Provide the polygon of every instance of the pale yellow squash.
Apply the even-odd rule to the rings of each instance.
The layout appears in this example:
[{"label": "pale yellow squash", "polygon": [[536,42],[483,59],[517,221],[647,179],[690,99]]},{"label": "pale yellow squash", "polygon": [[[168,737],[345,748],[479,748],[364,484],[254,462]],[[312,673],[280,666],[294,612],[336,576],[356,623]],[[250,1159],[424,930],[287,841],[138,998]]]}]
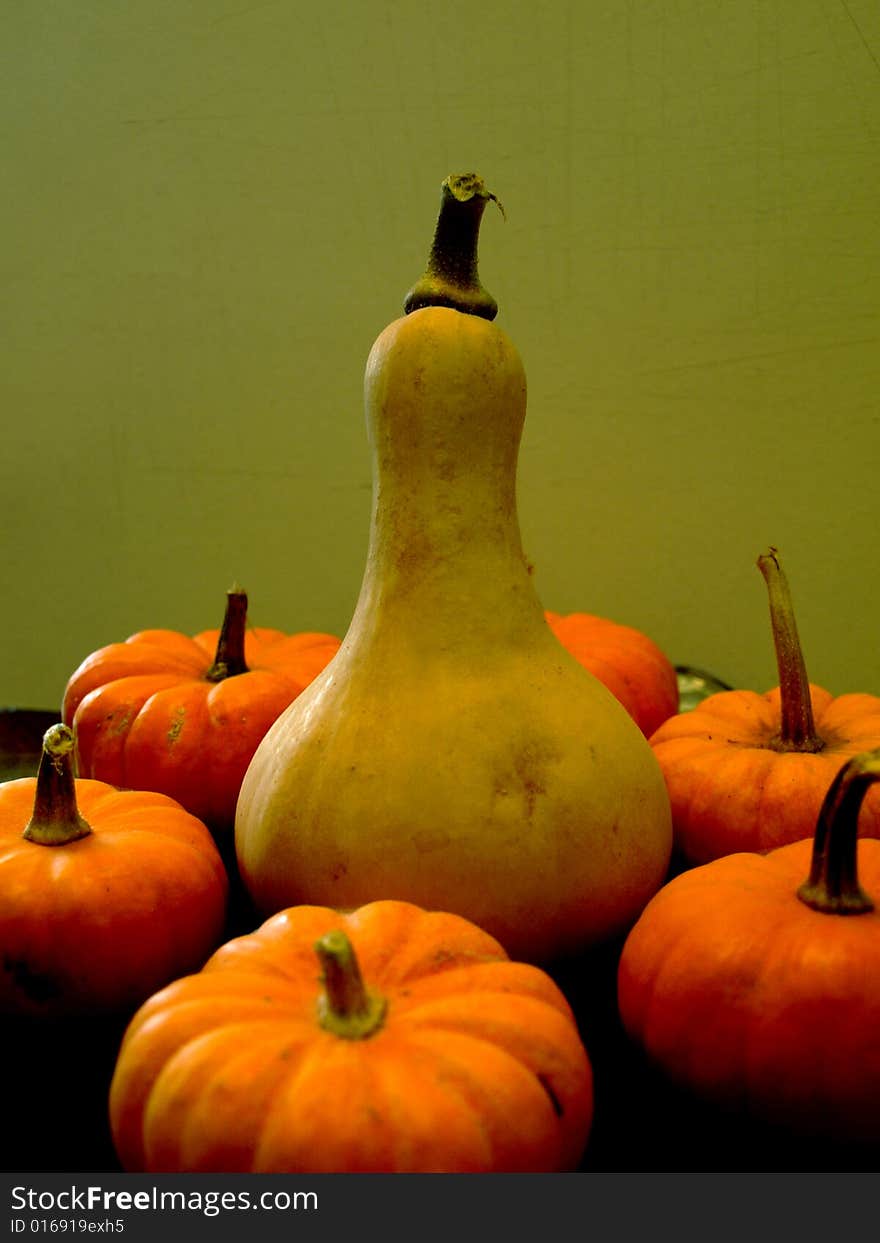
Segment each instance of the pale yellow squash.
[{"label": "pale yellow squash", "polygon": [[[498,938],[513,957],[542,962],[587,948],[620,932],[632,923],[665,879],[671,850],[670,810],[663,777],[647,742],[619,702],[561,646],[548,628],[521,545],[515,490],[517,456],[526,407],[526,378],[517,350],[482,303],[475,313],[448,305],[420,305],[384,329],[369,354],[365,379],[366,416],[373,455],[374,497],[367,565],[354,617],[337,656],[268,731],[244,778],[236,818],[236,847],[243,881],[263,914],[303,902],[348,909],[383,897],[462,914]],[[460,199],[461,184],[447,179],[435,248],[445,212],[473,207],[471,278],[476,278],[476,231],[487,195],[476,178],[477,191]]]}]

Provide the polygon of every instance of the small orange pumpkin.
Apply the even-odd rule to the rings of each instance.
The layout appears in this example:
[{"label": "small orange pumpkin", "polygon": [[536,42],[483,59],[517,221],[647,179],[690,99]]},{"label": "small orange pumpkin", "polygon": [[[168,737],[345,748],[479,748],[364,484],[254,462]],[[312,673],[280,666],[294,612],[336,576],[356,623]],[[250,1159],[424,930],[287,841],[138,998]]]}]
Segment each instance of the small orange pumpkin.
[{"label": "small orange pumpkin", "polygon": [[657,644],[638,629],[598,616],[581,612],[562,615],[545,609],[545,616],[550,628],[565,648],[612,692],[647,737],[679,709],[679,689],[675,668]]},{"label": "small orange pumpkin", "polygon": [[[735,851],[764,851],[811,835],[826,791],[842,760],[880,745],[880,698],[858,692],[837,696],[808,682],[788,584],[775,547],[757,560],[767,585],[780,685],[763,695],[749,690],[726,690],[709,696],[692,710],[671,716],[649,739],[669,791],[676,852],[689,863],[703,863]],[[869,794],[862,818],[862,834],[880,838],[880,789]]]},{"label": "small orange pumpkin", "polygon": [[794,842],[763,855],[751,852],[729,855],[678,875],[652,898],[626,939],[619,963],[618,996],[620,1015],[627,1033],[671,1079],[712,1103],[803,1134],[856,1143],[880,1142],[880,912],[880,840],[862,839],[857,848],[857,817],[868,786],[880,780],[880,749],[852,758],[840,768],[824,799],[813,838]]},{"label": "small orange pumpkin", "polygon": [[223,628],[188,636],[172,630],[150,629],[88,655],[70,678],[63,697],[62,719],[76,731],[79,773],[120,787],[160,791],[175,799],[217,833],[231,831],[240,786],[249,762],[268,728],[335,655],[341,641],[331,634],[306,632],[290,635],[268,628],[246,628],[247,594],[237,587],[228,592]]},{"label": "small orange pumpkin", "polygon": [[38,774],[0,784],[0,1012],[43,1017],[130,1010],[171,979],[199,967],[219,942],[223,927],[229,882],[216,846],[205,825],[163,794],[118,790],[102,782],[73,777],[73,735],[61,723],[46,731]]},{"label": "small orange pumpkin", "polygon": [[511,961],[497,941],[462,917],[383,899],[344,914],[313,905],[288,908],[272,917],[252,934],[232,940],[216,952],[199,974],[176,981],[145,1003],[125,1032],[111,1085],[110,1116],[114,1143],[125,1170],[156,1172],[547,1172],[573,1170],[583,1153],[592,1120],[592,1071],[568,1004],[554,982],[540,968]]}]

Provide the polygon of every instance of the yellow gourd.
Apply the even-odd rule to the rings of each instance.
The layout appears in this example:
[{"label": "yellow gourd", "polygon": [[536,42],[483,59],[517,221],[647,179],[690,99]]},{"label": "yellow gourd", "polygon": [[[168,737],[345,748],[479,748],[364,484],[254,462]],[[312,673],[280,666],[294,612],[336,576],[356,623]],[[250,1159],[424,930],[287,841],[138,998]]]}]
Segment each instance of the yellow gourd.
[{"label": "yellow gourd", "polygon": [[516,462],[526,406],[526,377],[514,344],[492,321],[497,307],[478,281],[476,251],[480,218],[491,195],[475,174],[447,178],[427,273],[408,295],[404,315],[379,334],[366,365],[365,398],[374,482],[370,540],[362,590],[340,652],[265,735],[244,778],[236,815],[236,848],[242,877],[258,908],[267,914],[300,902],[348,909],[381,898],[395,898],[464,915],[495,936],[512,956],[538,963],[578,951],[626,929],[665,879],[671,848],[671,820],[664,780],[646,740],[617,700],[560,645],[547,625],[522,549],[515,497]]}]

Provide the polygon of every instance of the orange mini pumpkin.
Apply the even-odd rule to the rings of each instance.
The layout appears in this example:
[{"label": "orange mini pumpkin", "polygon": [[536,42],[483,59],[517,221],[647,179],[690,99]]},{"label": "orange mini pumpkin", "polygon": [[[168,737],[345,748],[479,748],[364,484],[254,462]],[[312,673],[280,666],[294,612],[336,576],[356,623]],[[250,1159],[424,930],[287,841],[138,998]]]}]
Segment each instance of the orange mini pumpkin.
[{"label": "orange mini pumpkin", "polygon": [[564,615],[545,609],[545,617],[552,631],[565,648],[612,692],[647,737],[679,709],[679,691],[676,670],[665,654],[655,642],[638,629],[593,614],[578,612]]},{"label": "orange mini pumpkin", "polygon": [[269,919],[255,933],[230,941],[214,955],[199,974],[177,981],[149,1000],[134,1017],[124,1036],[110,1090],[110,1119],[118,1155],[126,1171],[277,1172],[545,1172],[573,1170],[583,1153],[592,1120],[592,1071],[568,1003],[551,978],[537,967],[511,961],[497,941],[465,918],[384,899],[343,914],[315,905],[288,908]]},{"label": "orange mini pumpkin", "polygon": [[[699,864],[737,851],[763,851],[812,835],[823,797],[842,760],[880,745],[880,698],[859,692],[836,696],[808,681],[788,585],[775,547],[757,560],[767,584],[780,685],[765,694],[747,690],[721,691],[706,698],[692,710],[670,717],[649,739],[662,770],[670,797],[676,851],[688,862]],[[871,791],[862,816],[862,835],[880,838],[880,791]]]},{"label": "orange mini pumpkin", "polygon": [[650,901],[627,938],[619,962],[618,999],[621,1018],[628,1034],[671,1079],[712,1103],[800,1133],[853,1143],[880,1142],[880,965],[880,840],[857,840],[857,816],[869,785],[880,780],[880,749],[845,762],[828,788],[813,837],[768,852],[731,854],[676,876]]},{"label": "orange mini pumpkin", "polygon": [[289,635],[270,628],[246,628],[247,593],[235,587],[227,595],[227,607],[222,630],[208,630],[191,637],[171,630],[150,629],[95,651],[83,661],[68,682],[63,699],[62,720],[75,728],[80,773],[125,788],[159,791],[173,797],[216,832],[231,831],[238,794],[246,768],[268,728],[335,655],[341,641],[331,634],[307,632]]},{"label": "orange mini pumpkin", "polygon": [[68,727],[59,724],[46,731],[38,775],[0,783],[0,1012],[45,1017],[130,1010],[171,979],[199,967],[218,943],[223,931],[228,885],[219,852],[207,828],[177,803],[162,794],[119,790],[99,781],[74,778],[72,765],[73,737]]}]

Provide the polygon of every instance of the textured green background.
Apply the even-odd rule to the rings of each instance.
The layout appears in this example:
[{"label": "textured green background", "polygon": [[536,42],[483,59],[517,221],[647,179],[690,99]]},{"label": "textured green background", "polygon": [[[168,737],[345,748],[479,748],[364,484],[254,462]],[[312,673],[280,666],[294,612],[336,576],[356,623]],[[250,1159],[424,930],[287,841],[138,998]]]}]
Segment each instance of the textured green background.
[{"label": "textured green background", "polygon": [[444,175],[476,169],[503,200],[509,219],[486,213],[480,270],[525,361],[531,394],[519,470],[520,521],[541,596],[548,608],[600,612],[648,631],[676,662],[699,664],[736,684],[764,690],[776,681],[764,589],[754,558],[771,543],[779,545],[793,588],[810,675],[833,691],[879,691],[880,222],[880,11],[875,0],[479,3],[199,0],[63,0],[2,6],[3,291],[0,342],[3,704],[53,708],[71,671],[92,649],[151,625],[193,631],[219,624],[226,589],[237,579],[250,591],[252,622],[287,629],[345,630],[361,584],[371,485],[360,392],[366,352],[423,266]]}]

